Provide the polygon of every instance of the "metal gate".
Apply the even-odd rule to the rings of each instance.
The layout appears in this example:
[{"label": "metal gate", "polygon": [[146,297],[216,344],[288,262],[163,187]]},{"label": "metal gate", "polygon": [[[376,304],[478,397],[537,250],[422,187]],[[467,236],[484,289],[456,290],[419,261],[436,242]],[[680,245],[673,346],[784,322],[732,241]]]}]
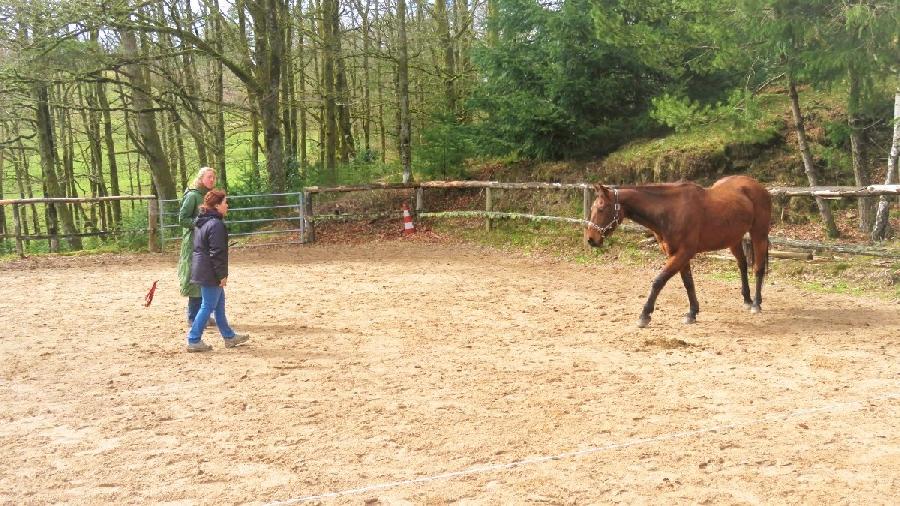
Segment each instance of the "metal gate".
[{"label": "metal gate", "polygon": [[[246,241],[233,243],[233,247],[250,247],[292,244],[302,244],[306,225],[304,210],[304,196],[302,192],[286,193],[242,195],[227,195],[228,202],[241,202],[244,207],[230,207],[225,222],[229,227],[229,239],[263,235],[280,236],[282,240],[265,242]],[[164,249],[166,242],[179,241],[183,238],[183,230],[178,220],[181,199],[159,200],[160,243]],[[286,228],[273,228],[272,225],[286,225]]]}]

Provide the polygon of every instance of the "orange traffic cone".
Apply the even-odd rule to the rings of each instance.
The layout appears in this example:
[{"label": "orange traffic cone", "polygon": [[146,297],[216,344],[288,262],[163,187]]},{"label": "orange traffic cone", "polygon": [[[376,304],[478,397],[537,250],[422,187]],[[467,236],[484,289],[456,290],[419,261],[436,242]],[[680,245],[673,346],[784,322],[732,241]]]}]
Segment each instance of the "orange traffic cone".
[{"label": "orange traffic cone", "polygon": [[405,201],[402,205],[403,223],[403,232],[402,232],[404,236],[409,235],[415,233],[415,226],[412,217],[410,213],[409,207]]}]

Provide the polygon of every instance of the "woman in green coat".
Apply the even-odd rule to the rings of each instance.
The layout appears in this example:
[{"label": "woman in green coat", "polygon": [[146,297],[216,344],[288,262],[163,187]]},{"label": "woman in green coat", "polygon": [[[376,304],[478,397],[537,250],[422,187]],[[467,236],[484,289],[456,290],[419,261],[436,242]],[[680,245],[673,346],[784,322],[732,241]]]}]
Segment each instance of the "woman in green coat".
[{"label": "woman in green coat", "polygon": [[187,188],[182,199],[179,214],[179,223],[184,229],[181,245],[178,267],[178,273],[181,295],[188,297],[187,316],[188,324],[192,325],[195,317],[200,308],[202,299],[199,286],[191,283],[191,260],[194,238],[194,220],[197,216],[205,195],[210,190],[214,188],[216,181],[216,171],[212,168],[204,167],[199,170],[198,174],[191,187]]}]

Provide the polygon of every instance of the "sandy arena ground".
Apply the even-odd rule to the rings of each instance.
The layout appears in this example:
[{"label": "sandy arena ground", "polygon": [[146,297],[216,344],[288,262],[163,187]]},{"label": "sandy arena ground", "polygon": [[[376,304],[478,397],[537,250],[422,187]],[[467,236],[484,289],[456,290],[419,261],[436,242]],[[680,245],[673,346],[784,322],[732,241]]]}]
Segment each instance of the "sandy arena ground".
[{"label": "sandy arena ground", "polygon": [[[289,502],[309,496],[324,504],[586,504],[609,503],[714,504],[896,504],[900,491],[900,318],[897,305],[866,298],[805,293],[770,279],[765,289],[764,314],[754,317],[742,311],[738,285],[695,273],[702,312],[693,327],[680,323],[688,302],[678,278],[663,291],[650,329],[636,329],[635,322],[655,271],[616,264],[598,267],[507,255],[474,247],[396,242],[348,246],[327,245],[272,251],[233,251],[227,307],[235,329],[253,334],[249,345],[225,350],[215,330],[206,332],[213,353],[184,353],[183,299],[177,294],[172,256],[96,257],[29,260],[0,266],[0,502],[8,504],[89,503],[211,504]],[[152,307],[140,306],[153,279],[161,283]]]}]

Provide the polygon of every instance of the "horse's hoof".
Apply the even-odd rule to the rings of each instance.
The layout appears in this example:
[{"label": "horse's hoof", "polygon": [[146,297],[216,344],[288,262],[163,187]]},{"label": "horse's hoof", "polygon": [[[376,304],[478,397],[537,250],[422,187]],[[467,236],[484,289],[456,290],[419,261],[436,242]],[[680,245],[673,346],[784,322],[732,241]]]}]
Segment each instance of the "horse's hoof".
[{"label": "horse's hoof", "polygon": [[686,324],[692,324],[696,322],[696,318],[693,314],[688,313],[684,315],[684,320],[682,321]]},{"label": "horse's hoof", "polygon": [[750,303],[745,303],[744,302],[743,307],[746,310],[750,310],[752,308],[752,304]]},{"label": "horse's hoof", "polygon": [[645,317],[640,317],[637,323],[638,328],[644,328],[648,326],[650,322],[651,318],[649,316]]},{"label": "horse's hoof", "polygon": [[758,314],[762,312],[761,307],[757,305],[753,305],[750,309],[751,314]]}]

